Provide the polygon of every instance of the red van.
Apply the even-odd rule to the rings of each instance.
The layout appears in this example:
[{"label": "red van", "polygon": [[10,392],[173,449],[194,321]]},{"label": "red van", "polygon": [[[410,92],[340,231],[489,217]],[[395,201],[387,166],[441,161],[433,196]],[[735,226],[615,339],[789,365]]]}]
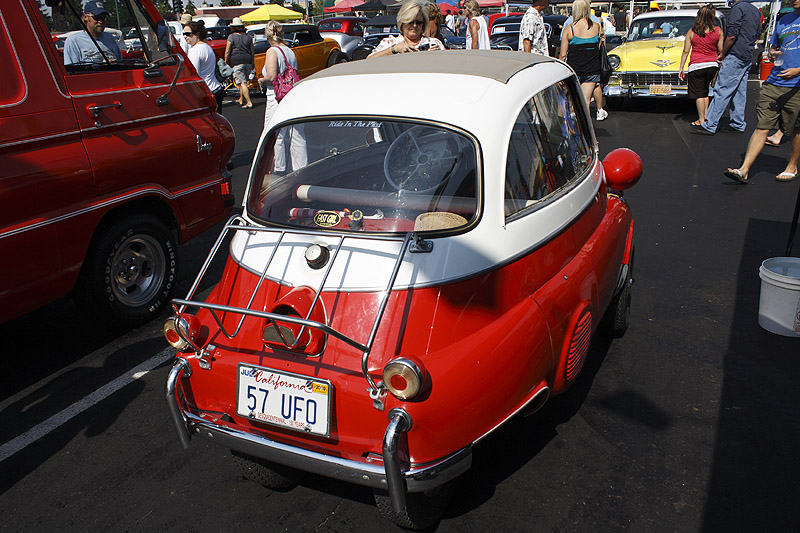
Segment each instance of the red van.
[{"label": "red van", "polygon": [[136,324],[156,315],[169,301],[179,264],[177,246],[229,216],[233,201],[227,164],[234,150],[234,134],[230,123],[215,111],[215,100],[175,42],[163,19],[149,0],[102,3],[108,14],[98,14],[108,28],[135,28],[145,36],[142,57],[97,55],[99,61],[88,60],[66,66],[62,51],[58,50],[51,35],[79,30],[90,36],[80,0],[46,1],[55,7],[40,6],[36,0],[7,0],[0,5],[0,61],[4,69],[0,92],[0,323],[70,293],[94,315],[123,325]]}]

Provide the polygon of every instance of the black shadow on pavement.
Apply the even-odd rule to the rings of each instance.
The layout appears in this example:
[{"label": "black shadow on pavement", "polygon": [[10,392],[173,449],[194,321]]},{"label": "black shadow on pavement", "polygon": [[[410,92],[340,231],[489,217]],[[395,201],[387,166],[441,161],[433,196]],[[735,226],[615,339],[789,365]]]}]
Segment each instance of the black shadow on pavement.
[{"label": "black shadow on pavement", "polygon": [[724,376],[713,465],[702,530],[707,531],[782,531],[795,530],[800,519],[800,462],[798,458],[800,431],[797,423],[800,404],[800,339],[779,336],[763,330],[757,323],[761,280],[758,273],[761,262],[769,258],[783,255],[790,224],[750,218],[744,239],[737,286],[731,335],[724,363]]}]

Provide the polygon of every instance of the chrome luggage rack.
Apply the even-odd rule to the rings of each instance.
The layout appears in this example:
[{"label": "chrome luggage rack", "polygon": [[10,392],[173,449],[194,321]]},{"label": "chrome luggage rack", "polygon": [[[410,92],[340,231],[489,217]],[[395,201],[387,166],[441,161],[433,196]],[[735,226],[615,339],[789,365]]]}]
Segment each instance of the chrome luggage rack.
[{"label": "chrome luggage rack", "polygon": [[[228,220],[206,259],[199,273],[185,299],[172,299],[171,303],[176,316],[179,317],[187,308],[208,309],[223,334],[229,339],[233,339],[239,332],[246,316],[251,316],[271,320],[283,344],[289,349],[295,348],[306,328],[314,328],[334,337],[362,352],[361,368],[364,376],[369,385],[369,395],[376,409],[383,411],[387,390],[383,382],[375,383],[368,371],[368,360],[378,329],[401,265],[406,253],[428,253],[433,249],[433,243],[423,239],[414,231],[399,235],[362,234],[325,232],[326,236],[338,237],[338,241],[315,293],[315,297],[305,318],[301,318],[257,310],[250,308],[265,278],[277,251],[286,235],[320,235],[318,231],[286,228],[278,229],[259,226],[252,224],[238,214]],[[325,324],[310,319],[333,265],[344,242],[349,239],[403,241],[380,303],[367,343],[362,343]],[[214,304],[192,300],[202,279],[225,239],[229,231],[245,231],[253,234],[262,232],[269,233],[278,233],[279,237],[262,271],[258,282],[250,297],[246,308]],[[235,330],[229,334],[216,312],[241,314],[242,316]],[[294,342],[289,342],[277,326],[278,322],[301,325],[301,330],[295,337]],[[205,351],[188,338],[184,338],[200,359]]]}]

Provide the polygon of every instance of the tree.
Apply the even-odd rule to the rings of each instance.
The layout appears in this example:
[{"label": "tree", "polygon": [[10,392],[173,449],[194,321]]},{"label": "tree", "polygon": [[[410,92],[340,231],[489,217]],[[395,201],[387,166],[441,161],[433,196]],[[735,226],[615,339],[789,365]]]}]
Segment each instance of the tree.
[{"label": "tree", "polygon": [[157,0],[153,3],[163,18],[169,13],[172,13],[172,7],[168,0]]},{"label": "tree", "polygon": [[241,6],[241,0],[221,0],[219,5],[221,6],[219,7],[237,6]]},{"label": "tree", "polygon": [[297,3],[292,1],[291,5],[291,9],[296,12],[298,12],[304,15],[306,14],[305,9],[304,7]]},{"label": "tree", "polygon": [[196,14],[196,7],[193,3],[192,0],[188,0],[188,4],[187,2],[185,9],[185,12],[193,16]]}]

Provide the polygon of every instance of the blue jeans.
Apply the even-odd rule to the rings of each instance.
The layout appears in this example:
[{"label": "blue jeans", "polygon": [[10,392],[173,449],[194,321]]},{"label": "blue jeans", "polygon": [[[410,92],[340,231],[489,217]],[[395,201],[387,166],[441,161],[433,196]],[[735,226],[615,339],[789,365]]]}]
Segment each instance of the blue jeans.
[{"label": "blue jeans", "polygon": [[745,115],[748,76],[752,61],[746,61],[732,55],[728,55],[722,61],[716,83],[713,89],[713,98],[706,113],[706,120],[702,127],[711,132],[716,132],[720,119],[730,103],[730,127],[743,132],[746,128]]}]

